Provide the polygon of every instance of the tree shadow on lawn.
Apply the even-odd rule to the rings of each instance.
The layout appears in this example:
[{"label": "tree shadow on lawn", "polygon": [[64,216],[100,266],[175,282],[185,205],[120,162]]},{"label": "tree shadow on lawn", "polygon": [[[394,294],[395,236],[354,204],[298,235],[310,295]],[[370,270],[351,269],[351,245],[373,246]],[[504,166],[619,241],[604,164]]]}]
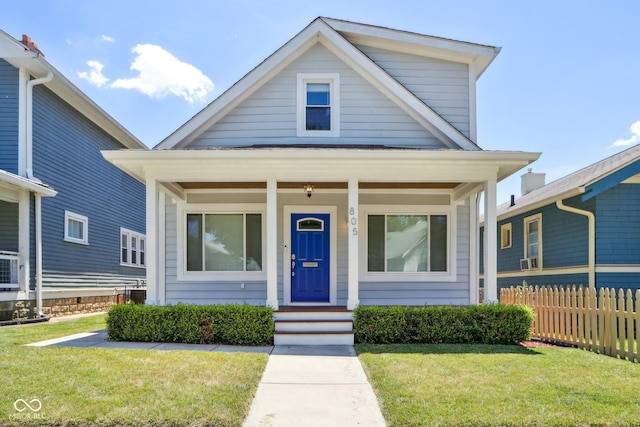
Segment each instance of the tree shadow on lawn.
[{"label": "tree shadow on lawn", "polygon": [[534,355],[544,355],[534,347],[534,348],[517,345],[498,345],[476,344],[356,344],[355,349],[358,354],[366,353],[375,354],[393,353],[394,354],[493,354],[509,354]]}]

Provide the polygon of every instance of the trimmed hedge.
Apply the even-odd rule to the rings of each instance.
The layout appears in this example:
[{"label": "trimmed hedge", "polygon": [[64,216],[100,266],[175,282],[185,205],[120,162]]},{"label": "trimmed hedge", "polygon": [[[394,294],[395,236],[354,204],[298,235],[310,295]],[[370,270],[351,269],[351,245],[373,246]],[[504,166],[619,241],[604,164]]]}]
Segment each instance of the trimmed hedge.
[{"label": "trimmed hedge", "polygon": [[383,307],[377,306],[359,306],[354,311],[354,322],[355,342],[372,344],[409,343],[450,343],[515,344],[529,339],[534,317],[533,311],[529,307],[498,305],[479,305],[477,306],[424,306],[418,307],[396,306]]},{"label": "trimmed hedge", "polygon": [[207,344],[252,345],[273,345],[274,327],[272,308],[247,305],[227,305],[205,306],[179,304],[175,306],[156,306],[132,304],[114,305],[109,311],[107,318],[107,333],[110,340],[122,341]]}]

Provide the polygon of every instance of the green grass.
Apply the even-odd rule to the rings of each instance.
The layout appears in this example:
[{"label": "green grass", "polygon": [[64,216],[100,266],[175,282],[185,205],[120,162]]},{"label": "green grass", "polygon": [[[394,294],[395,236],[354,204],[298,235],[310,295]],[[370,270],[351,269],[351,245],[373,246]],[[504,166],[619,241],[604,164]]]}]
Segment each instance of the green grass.
[{"label": "green grass", "polygon": [[357,345],[359,357],[379,399],[381,408],[389,426],[605,426],[640,426],[640,365],[578,349],[564,348],[538,348],[528,349],[516,346],[454,345]]},{"label": "green grass", "polygon": [[[0,328],[0,425],[51,425],[60,426],[83,425],[114,426],[132,425],[137,426],[240,426],[246,416],[267,360],[266,354],[108,349],[51,347],[24,347],[23,344],[104,328],[106,316],[100,315],[64,322]],[[35,397],[42,402],[42,409],[36,413],[18,413],[13,406],[17,398],[29,401]]]}]

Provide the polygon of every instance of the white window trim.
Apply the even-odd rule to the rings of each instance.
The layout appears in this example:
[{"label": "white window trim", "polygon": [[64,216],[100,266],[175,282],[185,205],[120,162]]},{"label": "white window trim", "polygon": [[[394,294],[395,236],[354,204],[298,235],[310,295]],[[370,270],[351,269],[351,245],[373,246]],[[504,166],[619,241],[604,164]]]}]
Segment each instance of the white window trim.
[{"label": "white window trim", "polygon": [[[63,240],[67,242],[85,245],[89,245],[88,238],[88,217],[65,210],[64,229],[64,238]],[[83,239],[80,239],[69,236],[69,220],[73,220],[79,222],[83,224]]]},{"label": "white window trim", "polygon": [[531,222],[538,221],[538,267],[531,270],[542,270],[543,262],[543,235],[542,212],[534,215],[530,216],[524,218],[523,222],[524,228],[523,232],[524,236],[524,248],[523,253],[525,258],[530,258],[528,252],[528,224]]},{"label": "white window trim", "polygon": [[[513,239],[512,228],[512,224],[510,221],[509,223],[503,224],[501,225],[500,230],[500,245],[501,249],[505,249],[513,247],[512,246]],[[508,232],[509,238],[508,243],[505,244],[505,238],[504,240],[505,232]]]},{"label": "white window trim", "polygon": [[[265,282],[267,278],[266,265],[266,204],[190,204],[181,201],[178,206],[176,223],[177,229],[177,280],[187,282],[254,282],[258,281]],[[186,271],[187,244],[186,221],[187,214],[252,214],[260,212],[262,221],[262,271]]]},{"label": "white window trim", "polygon": [[[360,230],[359,248],[360,252],[359,261],[359,272],[360,280],[364,282],[452,282],[457,280],[457,219],[455,206],[430,205],[360,205],[360,224],[365,224]],[[447,215],[447,230],[448,262],[447,271],[443,272],[368,272],[368,218],[370,214],[401,215]]]},{"label": "white window trim", "polygon": [[[340,73],[299,73],[297,76],[297,137],[340,137]],[[331,129],[328,131],[306,130],[306,83],[330,83]]]},{"label": "white window trim", "polygon": [[[120,230],[120,266],[139,268],[146,268],[146,235],[121,227]],[[131,241],[131,237],[137,237],[138,245],[136,249],[138,256],[135,264],[131,262],[132,257],[131,250],[132,252]],[[122,257],[122,236],[127,234],[127,250],[129,262],[123,262]],[[141,252],[145,253],[145,264],[139,264],[140,255],[139,257],[140,249],[140,241],[145,241],[145,250]]]}]

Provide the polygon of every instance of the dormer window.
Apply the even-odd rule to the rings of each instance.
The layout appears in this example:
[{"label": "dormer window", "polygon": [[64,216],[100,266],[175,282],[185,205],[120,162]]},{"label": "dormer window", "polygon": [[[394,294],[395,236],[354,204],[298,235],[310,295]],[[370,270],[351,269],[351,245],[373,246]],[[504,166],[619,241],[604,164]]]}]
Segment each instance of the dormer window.
[{"label": "dormer window", "polygon": [[298,137],[335,137],[339,136],[339,75],[335,73],[329,74],[298,74],[297,89],[298,93],[297,132]]}]

